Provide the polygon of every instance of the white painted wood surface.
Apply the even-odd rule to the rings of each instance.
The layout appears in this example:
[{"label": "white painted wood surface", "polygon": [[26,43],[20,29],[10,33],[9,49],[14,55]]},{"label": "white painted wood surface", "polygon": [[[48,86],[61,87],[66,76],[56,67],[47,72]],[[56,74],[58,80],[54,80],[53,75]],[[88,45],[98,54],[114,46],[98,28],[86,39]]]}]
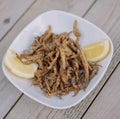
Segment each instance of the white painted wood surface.
[{"label": "white painted wood surface", "polygon": [[[2,59],[7,49],[12,42],[15,38],[26,25],[30,23],[33,19],[42,13],[49,10],[53,10],[55,9],[67,11],[71,11],[73,13],[77,13],[79,16],[83,16],[89,8],[94,2],[96,0],[85,0],[85,3],[84,0],[69,0],[63,1],[65,0],[57,1],[59,0],[54,0],[54,3],[53,0],[44,0],[44,3],[43,0],[38,0],[37,2],[33,4],[33,6],[28,10],[29,11],[25,13],[21,19],[20,18],[17,24],[16,22],[16,24],[11,30],[2,40],[0,43],[0,62],[1,60],[2,62]],[[2,72],[3,71],[0,71],[0,73],[1,79],[5,77],[4,76]],[[76,12],[76,9],[79,9],[79,14],[78,11]],[[75,5],[68,5],[71,4],[70,3]],[[1,65],[1,61],[0,63],[0,65]],[[1,68],[0,66],[0,70],[1,70]],[[79,3],[79,8],[78,6]],[[72,7],[69,7],[70,6]]]},{"label": "white painted wood surface", "polygon": [[[10,44],[23,28],[31,21],[37,16],[43,12],[48,11],[46,10],[58,9],[68,11],[73,11],[75,13],[80,15],[80,16],[84,15],[91,5],[93,4],[94,0],[76,0],[78,1],[74,0],[73,1],[69,0],[64,1],[64,0],[59,1],[57,0],[51,1],[53,0],[49,0],[41,1],[43,0],[39,0],[31,6],[27,12],[26,13],[26,9],[24,12],[25,12],[19,20],[17,18],[15,22],[18,22],[14,25],[10,25],[12,26],[7,30],[6,28],[6,32],[8,32],[4,38],[1,40],[0,45],[0,65],[2,64],[2,60],[5,52]],[[2,118],[9,112],[10,108],[12,108],[21,95],[22,93],[17,89],[5,78],[3,73],[1,67],[0,68],[0,103],[0,118]],[[5,3],[7,4],[7,7],[9,7],[9,4]],[[7,18],[7,13],[6,16]],[[1,14],[0,17],[2,16]],[[28,112],[29,114],[29,109]],[[12,17],[14,17],[13,15]],[[9,30],[10,28],[10,32]],[[17,2],[16,3],[17,5]],[[78,11],[79,10],[81,11]]]},{"label": "white painted wood surface", "polygon": [[84,119],[119,119],[120,117],[120,76],[119,78],[120,70],[120,63],[117,68],[114,72],[110,78],[108,82],[104,87],[102,90],[102,91],[96,99],[93,104],[89,109],[83,118]]},{"label": "white painted wood surface", "polygon": [[[0,43],[1,43],[3,39],[2,39],[7,32],[9,32],[9,31],[18,20],[28,9],[34,2],[36,0],[22,0],[18,1],[14,0],[0,0]],[[4,117],[5,114],[9,111],[11,107],[16,101],[20,96],[21,95],[21,91],[20,93],[17,89],[15,89],[13,85],[9,85],[9,81],[4,79],[6,78],[4,77],[3,76],[1,66],[0,66],[0,118]],[[2,60],[3,56],[1,52],[4,50],[1,47],[0,57],[0,61],[1,63],[2,62]],[[6,44],[3,46],[4,47]],[[2,64],[0,63],[0,65]]]},{"label": "white painted wood surface", "polygon": [[[114,56],[112,61],[106,74],[102,80],[96,88],[90,94],[90,95],[79,104],[74,107],[71,108],[66,110],[55,110],[44,106],[32,100],[26,96],[24,95],[20,97],[22,93],[20,92],[9,83],[0,70],[0,73],[1,78],[0,81],[0,105],[2,104],[2,106],[0,106],[0,117],[5,117],[4,116],[8,119],[38,119],[38,118],[43,119],[63,119],[61,118],[69,119],[73,119],[81,118],[83,115],[84,119],[89,117],[89,112],[92,108],[92,105],[89,109],[90,104],[95,102],[97,98],[96,97],[96,96],[99,92],[102,86],[106,83],[105,87],[107,84],[106,82],[112,74],[117,64],[119,63],[120,59],[120,28],[119,26],[120,22],[120,0],[68,0],[64,1],[64,0],[59,1],[57,0],[37,0],[29,9],[17,22],[13,27],[6,35],[2,40],[0,43],[0,62],[5,52],[9,45],[17,35],[24,27],[26,25],[38,15],[43,12],[48,10],[57,9],[67,11],[73,13],[74,13],[80,16],[84,16],[84,17],[98,26],[104,30],[112,39],[115,49]],[[96,102],[96,106],[100,104]],[[86,110],[88,110],[88,116],[86,111]],[[109,119],[112,119],[111,115]],[[10,92],[14,92],[14,94],[12,93]],[[100,91],[103,92],[103,90]],[[7,97],[8,99],[5,98]]]},{"label": "white painted wood surface", "polygon": [[26,11],[28,10],[30,6],[34,3],[35,0],[1,0],[0,3],[0,42],[5,35],[17,21],[17,19],[18,21],[21,16],[22,18],[22,16],[25,12]]}]

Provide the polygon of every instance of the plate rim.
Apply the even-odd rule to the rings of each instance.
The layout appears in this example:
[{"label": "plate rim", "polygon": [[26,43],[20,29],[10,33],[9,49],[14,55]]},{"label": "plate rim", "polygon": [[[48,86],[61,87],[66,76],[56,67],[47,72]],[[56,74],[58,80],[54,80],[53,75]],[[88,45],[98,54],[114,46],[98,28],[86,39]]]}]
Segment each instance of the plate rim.
[{"label": "plate rim", "polygon": [[6,74],[4,62],[4,58],[3,56],[2,65],[2,69],[4,74],[11,83],[18,89],[23,93],[29,97],[33,100],[34,100],[39,103],[43,105],[47,106],[51,108],[58,109],[66,109],[74,106],[78,104],[79,103],[89,95],[92,90],[94,90],[94,89],[102,79],[105,74],[107,70],[109,65],[110,65],[113,55],[114,49],[113,44],[111,38],[106,34],[108,33],[106,33],[101,29],[91,22],[77,15],[67,12],[59,10],[49,10],[51,11],[47,11],[39,15],[35,18],[22,29],[11,43],[8,48],[7,51],[11,45],[17,38],[18,37],[19,37],[24,30],[37,19],[40,17],[41,17],[45,14],[56,12],[57,13],[61,13],[66,15],[70,15],[72,17],[77,18],[82,20],[88,24],[92,25],[93,26],[98,30],[108,37],[109,41],[110,41],[111,49],[110,53],[111,53],[109,60],[109,62],[106,68],[105,69],[104,73],[103,71],[99,78],[101,80],[97,80],[94,84],[93,86],[87,93],[74,103],[67,106],[61,106],[63,107],[57,106],[53,106],[49,104],[44,103],[44,102],[39,100],[39,99],[32,96],[32,95],[25,91],[13,82],[7,74]]}]

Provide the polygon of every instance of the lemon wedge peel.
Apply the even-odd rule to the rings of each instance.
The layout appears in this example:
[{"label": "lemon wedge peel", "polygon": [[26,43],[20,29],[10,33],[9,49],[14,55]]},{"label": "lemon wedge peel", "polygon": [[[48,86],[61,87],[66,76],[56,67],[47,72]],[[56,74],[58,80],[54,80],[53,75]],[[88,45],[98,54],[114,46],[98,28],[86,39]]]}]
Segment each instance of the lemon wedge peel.
[{"label": "lemon wedge peel", "polygon": [[110,41],[107,39],[99,41],[86,45],[87,46],[83,46],[83,50],[88,61],[94,62],[98,62],[102,60],[107,57],[110,51]]},{"label": "lemon wedge peel", "polygon": [[[27,65],[23,64],[16,56],[16,53],[12,50],[9,49],[6,53],[4,59],[4,63],[5,65],[13,74],[22,78],[33,78],[34,76],[35,71],[36,71],[38,66],[36,65],[38,64],[33,64]],[[86,57],[88,61],[95,62],[101,61],[102,60],[107,57],[110,51],[110,42],[107,38],[106,40],[103,40],[92,43],[82,47]]]},{"label": "lemon wedge peel", "polygon": [[37,69],[37,64],[33,64],[27,65],[23,64],[16,56],[16,53],[12,50],[9,49],[6,53],[4,59],[4,63],[5,65],[10,71],[11,72],[15,75],[22,78],[33,78],[34,76],[34,74]]}]

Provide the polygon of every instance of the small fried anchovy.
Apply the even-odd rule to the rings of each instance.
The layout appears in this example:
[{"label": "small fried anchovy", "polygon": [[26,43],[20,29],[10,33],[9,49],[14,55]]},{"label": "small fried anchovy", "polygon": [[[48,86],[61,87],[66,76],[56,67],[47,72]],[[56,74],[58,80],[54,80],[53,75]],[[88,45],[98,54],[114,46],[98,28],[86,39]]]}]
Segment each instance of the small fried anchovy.
[{"label": "small fried anchovy", "polygon": [[[22,62],[25,64],[29,64],[34,63],[38,64],[38,68],[32,80],[32,85],[38,85],[41,91],[48,97],[54,96],[58,96],[61,99],[63,95],[68,95],[71,91],[75,92],[73,96],[76,96],[80,90],[85,90],[90,80],[97,74],[99,66],[97,63],[89,62],[87,60],[85,56],[81,46],[80,47],[79,41],[81,34],[79,31],[78,27],[78,23],[75,19],[73,26],[73,30],[69,32],[65,32],[58,34],[52,32],[51,26],[49,26],[47,30],[40,36],[35,37],[35,38],[29,49],[30,50],[26,50],[21,54],[16,54],[17,58]],[[74,40],[69,36],[72,32],[75,35],[76,39]]]},{"label": "small fried anchovy", "polygon": [[73,26],[73,32],[76,37],[80,37],[80,33],[77,27],[78,25],[77,19],[76,21],[75,19]]},{"label": "small fried anchovy", "polygon": [[63,63],[60,63],[64,66],[62,66],[64,70],[66,67],[66,60],[65,53],[63,49],[60,49],[61,61]]},{"label": "small fried anchovy", "polygon": [[50,70],[56,62],[57,58],[58,60],[59,54],[59,50],[56,54],[56,56],[51,63],[51,64],[48,68],[48,70]]}]

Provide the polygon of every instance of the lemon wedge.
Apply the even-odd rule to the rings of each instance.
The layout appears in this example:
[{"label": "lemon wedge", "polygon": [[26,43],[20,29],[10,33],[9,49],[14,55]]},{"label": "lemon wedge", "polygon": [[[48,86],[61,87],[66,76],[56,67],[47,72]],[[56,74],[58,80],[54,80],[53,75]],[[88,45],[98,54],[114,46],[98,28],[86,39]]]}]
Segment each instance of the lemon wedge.
[{"label": "lemon wedge", "polygon": [[8,50],[5,55],[4,59],[4,63],[7,68],[14,74],[17,76],[24,78],[33,78],[34,76],[34,74],[37,68],[37,65],[35,64],[26,65],[21,62],[16,56],[16,53],[14,51],[10,50]]},{"label": "lemon wedge", "polygon": [[103,40],[92,43],[85,46],[83,46],[83,50],[88,61],[97,62],[102,60],[109,54],[110,50],[110,43],[108,39],[104,40]]}]

